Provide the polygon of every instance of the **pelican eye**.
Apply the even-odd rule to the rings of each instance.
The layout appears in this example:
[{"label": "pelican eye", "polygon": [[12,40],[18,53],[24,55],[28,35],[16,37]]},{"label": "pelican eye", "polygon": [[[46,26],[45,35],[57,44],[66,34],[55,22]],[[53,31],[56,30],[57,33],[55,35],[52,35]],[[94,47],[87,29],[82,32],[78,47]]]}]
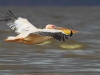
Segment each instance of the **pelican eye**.
[{"label": "pelican eye", "polygon": [[52,27],[53,28],[55,28],[54,24]]}]

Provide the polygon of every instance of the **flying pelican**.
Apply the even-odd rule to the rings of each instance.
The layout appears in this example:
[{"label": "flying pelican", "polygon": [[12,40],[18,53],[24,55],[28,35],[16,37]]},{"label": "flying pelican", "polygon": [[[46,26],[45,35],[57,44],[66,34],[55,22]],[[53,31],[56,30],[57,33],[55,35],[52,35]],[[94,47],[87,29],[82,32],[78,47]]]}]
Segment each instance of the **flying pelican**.
[{"label": "flying pelican", "polygon": [[3,19],[0,20],[0,21],[4,21],[6,25],[7,25],[19,35],[15,36],[8,36],[7,39],[6,39],[3,41],[10,42],[16,42],[26,44],[39,44],[47,40],[51,39],[55,39],[59,41],[66,41],[64,40],[68,39],[68,37],[73,35],[73,33],[77,33],[79,31],[70,29],[60,27],[56,27],[58,26],[52,24],[48,24],[44,29],[39,29],[37,28],[33,25],[25,18],[20,17],[16,17],[9,9],[8,12],[7,11],[6,15],[3,15]]}]

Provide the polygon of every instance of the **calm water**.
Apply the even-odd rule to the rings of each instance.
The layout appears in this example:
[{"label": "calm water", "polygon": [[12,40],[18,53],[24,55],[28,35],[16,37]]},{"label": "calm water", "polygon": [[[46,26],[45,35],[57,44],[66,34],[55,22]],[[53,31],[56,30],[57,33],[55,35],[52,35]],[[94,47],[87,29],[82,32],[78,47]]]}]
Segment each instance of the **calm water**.
[{"label": "calm water", "polygon": [[[47,44],[39,45],[27,45],[16,43],[8,43],[3,41],[6,37],[12,35],[17,35],[12,31],[11,31],[9,27],[7,27],[2,21],[0,24],[0,69],[0,75],[99,75],[100,73],[100,7],[55,7],[47,7],[49,8],[43,7],[17,7],[19,8],[11,7],[0,7],[0,16],[2,16],[7,10],[8,9],[12,10],[13,13],[17,16],[19,16],[27,18],[31,23],[40,28],[44,28],[46,24],[51,24],[51,23],[56,25],[69,28],[78,30],[80,32],[70,37],[70,39],[65,42],[60,42],[52,40],[47,42]],[[78,45],[78,47],[73,47],[76,45]],[[67,47],[65,48],[61,47],[63,46]],[[71,45],[71,48],[67,48],[70,47]]]}]

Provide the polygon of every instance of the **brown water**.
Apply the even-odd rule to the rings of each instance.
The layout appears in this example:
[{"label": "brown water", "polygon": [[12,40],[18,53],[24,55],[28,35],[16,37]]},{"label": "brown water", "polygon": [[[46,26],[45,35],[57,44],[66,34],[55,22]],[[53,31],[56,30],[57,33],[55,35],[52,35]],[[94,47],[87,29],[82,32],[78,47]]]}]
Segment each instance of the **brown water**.
[{"label": "brown water", "polygon": [[[80,32],[70,37],[70,39],[65,42],[60,42],[52,40],[51,39],[51,43],[40,45],[27,45],[16,43],[8,43],[3,41],[7,36],[16,35],[13,31],[11,31],[9,27],[8,27],[3,23],[4,22],[0,23],[0,67],[0,75],[99,75],[100,73],[100,7],[17,7],[19,8],[13,7],[0,7],[0,16],[2,16],[7,10],[5,9],[10,9],[15,15],[27,18],[31,23],[40,28],[44,28],[46,24],[51,24],[51,23],[56,25],[69,28],[78,30]],[[72,47],[77,44],[78,45],[80,45],[80,47],[71,48],[63,48],[60,46],[64,44],[65,45],[72,45]]]}]

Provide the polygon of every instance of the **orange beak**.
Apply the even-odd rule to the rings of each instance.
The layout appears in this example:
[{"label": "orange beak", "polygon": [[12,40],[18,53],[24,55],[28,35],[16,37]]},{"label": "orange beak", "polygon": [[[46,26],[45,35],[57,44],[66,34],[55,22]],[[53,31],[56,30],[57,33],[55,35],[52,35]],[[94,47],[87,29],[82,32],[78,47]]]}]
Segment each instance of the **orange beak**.
[{"label": "orange beak", "polygon": [[78,32],[79,31],[71,29],[60,27],[56,27],[57,30],[61,30],[65,33],[70,35],[72,31],[73,35],[74,34]]}]

